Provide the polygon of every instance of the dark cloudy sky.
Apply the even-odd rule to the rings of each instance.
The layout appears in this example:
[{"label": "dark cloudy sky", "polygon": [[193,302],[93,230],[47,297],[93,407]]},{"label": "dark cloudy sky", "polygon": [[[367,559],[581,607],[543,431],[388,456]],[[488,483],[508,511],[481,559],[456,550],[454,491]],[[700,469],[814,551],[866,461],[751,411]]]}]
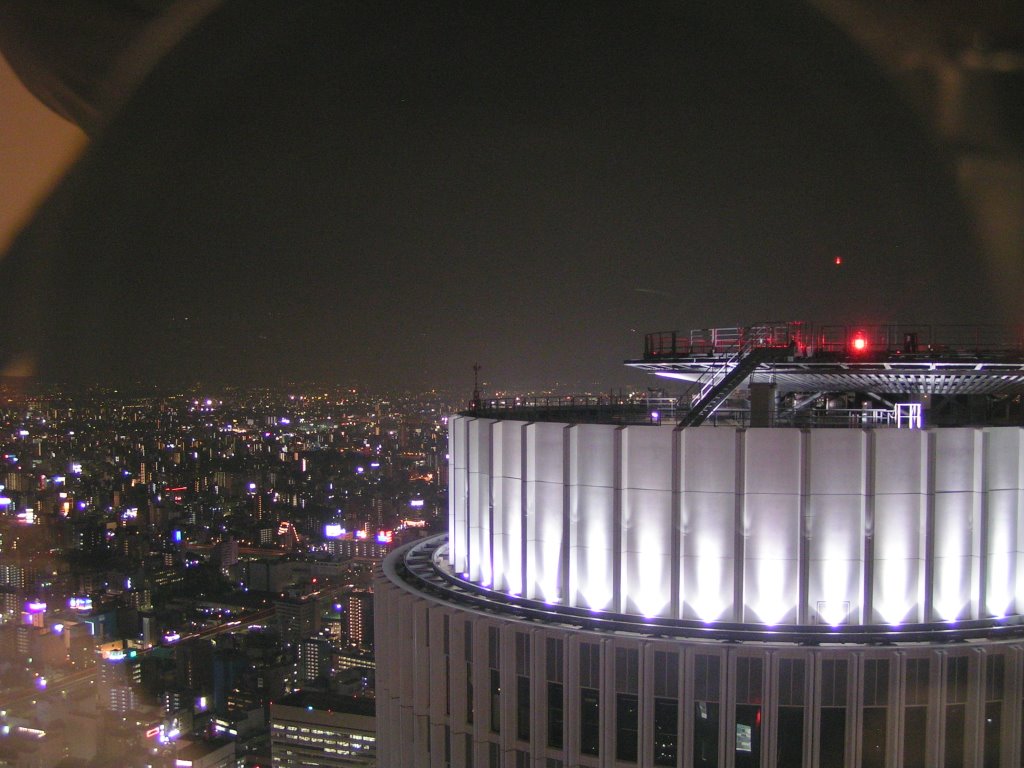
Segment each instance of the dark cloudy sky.
[{"label": "dark cloudy sky", "polygon": [[470,381],[473,361],[495,387],[561,382],[610,386],[645,381],[621,370],[621,360],[641,354],[643,332],[799,318],[837,322],[1005,320],[1008,310],[987,300],[990,284],[951,176],[907,104],[846,37],[798,2],[361,3],[226,1],[165,56],[108,124],[0,265],[0,351],[7,360],[32,358],[42,377],[173,382],[200,379],[238,382],[312,378],[370,384],[446,385]]}]

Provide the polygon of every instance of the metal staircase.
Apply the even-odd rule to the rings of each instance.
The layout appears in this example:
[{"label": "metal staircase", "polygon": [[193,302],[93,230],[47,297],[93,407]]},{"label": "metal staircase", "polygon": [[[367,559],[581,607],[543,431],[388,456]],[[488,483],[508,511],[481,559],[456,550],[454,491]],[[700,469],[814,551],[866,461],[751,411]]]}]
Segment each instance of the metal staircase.
[{"label": "metal staircase", "polygon": [[751,340],[741,347],[733,357],[723,365],[722,370],[729,371],[720,378],[714,377],[705,383],[690,409],[679,421],[680,427],[698,426],[704,422],[755,369],[762,363],[781,358],[792,354],[792,348],[788,346],[757,346],[756,341]]}]

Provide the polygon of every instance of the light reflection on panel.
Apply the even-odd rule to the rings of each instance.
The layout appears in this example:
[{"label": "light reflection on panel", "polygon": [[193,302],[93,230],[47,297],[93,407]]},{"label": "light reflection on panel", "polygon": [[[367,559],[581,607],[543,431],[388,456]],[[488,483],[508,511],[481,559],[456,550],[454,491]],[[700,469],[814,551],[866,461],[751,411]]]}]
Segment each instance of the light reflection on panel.
[{"label": "light reflection on panel", "polygon": [[745,437],[745,466],[743,531],[745,551],[744,587],[745,617],[770,625],[796,622],[797,616],[799,533],[801,474],[801,433],[797,430],[749,429]]},{"label": "light reflection on panel", "polygon": [[476,419],[469,424],[470,453],[473,458],[469,473],[469,502],[468,571],[470,579],[485,586],[490,586],[492,581],[490,554],[491,451],[492,447],[492,420]]},{"label": "light reflection on panel", "polygon": [[980,580],[977,576],[980,529],[974,522],[981,519],[981,486],[982,434],[980,430],[957,429],[935,431],[934,565],[933,610],[936,618],[943,621],[952,621],[977,615]]},{"label": "light reflection on panel", "polygon": [[571,602],[575,606],[600,610],[612,610],[614,555],[613,550],[615,454],[616,427],[609,425],[577,425],[570,432],[570,588]]},{"label": "light reflection on panel", "polygon": [[1024,461],[1020,431],[995,429],[985,431],[986,486],[988,523],[986,561],[986,615],[1003,616],[1016,611],[1015,593],[1019,574],[1018,516],[1020,511],[1022,461]]},{"label": "light reflection on panel", "polygon": [[683,618],[692,618],[707,622],[732,619],[734,554],[736,455],[736,429],[721,427],[686,428],[682,434],[682,519],[683,589],[682,604]]},{"label": "light reflection on panel", "polygon": [[623,483],[622,530],[624,573],[625,611],[650,617],[666,615],[670,607],[672,504],[672,448],[673,432],[670,427],[632,427],[624,429],[622,441]]},{"label": "light reflection on panel", "polygon": [[527,475],[526,486],[527,514],[527,596],[555,604],[560,598],[560,561],[563,527],[563,435],[566,425],[555,423],[533,423],[526,429],[527,451]]},{"label": "light reflection on panel", "polygon": [[494,543],[493,547],[494,555],[495,588],[518,595],[523,591],[522,572],[522,423],[505,421],[496,423],[493,428],[494,442]]},{"label": "light reflection on panel", "polygon": [[920,611],[921,606],[923,539],[925,532],[926,432],[911,430],[874,430],[875,444],[874,581],[874,607],[877,621],[893,625],[921,620]]},{"label": "light reflection on panel", "polygon": [[812,622],[836,626],[847,623],[858,623],[861,619],[866,465],[866,433],[860,430],[824,430],[811,432],[808,437],[808,458],[810,469],[808,481],[807,524],[809,568],[808,613]]},{"label": "light reflection on panel", "polygon": [[449,442],[450,470],[449,493],[449,532],[450,540],[449,561],[456,572],[463,572],[467,566],[466,557],[467,545],[465,531],[468,512],[468,478],[467,461],[471,459],[466,450],[467,425],[471,419],[461,416],[453,416],[449,422]]}]

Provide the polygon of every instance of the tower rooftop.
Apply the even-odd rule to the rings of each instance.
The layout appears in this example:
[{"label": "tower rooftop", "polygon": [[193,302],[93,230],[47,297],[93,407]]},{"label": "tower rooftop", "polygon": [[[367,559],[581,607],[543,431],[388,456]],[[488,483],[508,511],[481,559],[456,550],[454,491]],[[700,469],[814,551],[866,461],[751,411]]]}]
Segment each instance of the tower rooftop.
[{"label": "tower rooftop", "polygon": [[775,349],[779,354],[765,356],[754,365],[745,380],[773,382],[780,393],[870,392],[884,394],[976,395],[1024,392],[1024,333],[1021,328],[1001,325],[935,325],[927,324],[817,325],[805,322],[771,322],[742,327],[712,328],[646,334],[643,357],[626,361],[627,366],[663,377],[696,383],[731,371],[756,350]]}]

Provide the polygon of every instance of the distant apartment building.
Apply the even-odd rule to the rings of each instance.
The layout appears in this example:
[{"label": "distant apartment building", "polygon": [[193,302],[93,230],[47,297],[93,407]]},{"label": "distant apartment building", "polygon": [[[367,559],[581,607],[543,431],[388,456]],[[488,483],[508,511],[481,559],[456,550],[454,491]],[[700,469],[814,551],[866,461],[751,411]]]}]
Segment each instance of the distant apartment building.
[{"label": "distant apartment building", "polygon": [[375,706],[373,699],[335,695],[316,692],[298,691],[271,705],[270,711],[272,760],[274,768],[297,768],[314,765],[326,768],[365,768],[376,765],[376,739]]}]

